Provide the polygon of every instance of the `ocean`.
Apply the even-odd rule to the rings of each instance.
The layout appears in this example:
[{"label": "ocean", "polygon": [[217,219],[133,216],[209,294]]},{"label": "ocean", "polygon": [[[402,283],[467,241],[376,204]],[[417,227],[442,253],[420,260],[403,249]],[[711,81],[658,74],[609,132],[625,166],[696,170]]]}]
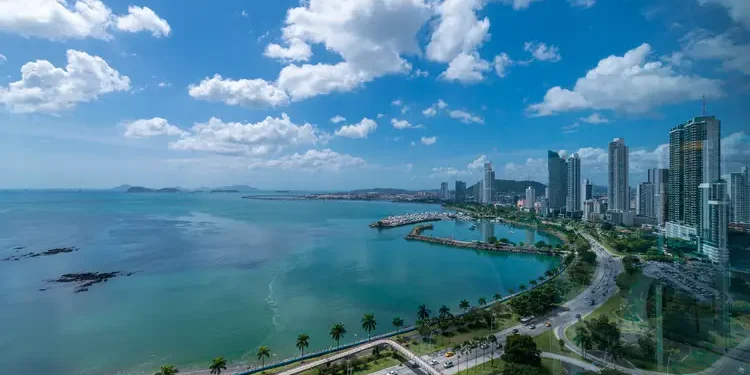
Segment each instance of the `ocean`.
[{"label": "ocean", "polygon": [[[0,367],[6,373],[45,374],[153,374],[161,364],[175,364],[184,371],[206,367],[215,356],[227,357],[231,363],[254,364],[256,347],[266,344],[274,354],[272,360],[296,355],[295,339],[301,332],[310,335],[310,351],[336,346],[328,334],[331,324],[341,322],[349,330],[342,343],[366,337],[359,323],[364,313],[374,313],[378,325],[373,334],[392,331],[391,320],[398,316],[413,325],[418,305],[424,303],[434,312],[444,303],[458,312],[458,302],[505,293],[559,265],[558,258],[525,254],[497,254],[404,241],[403,237],[412,227],[376,230],[367,225],[391,214],[441,210],[437,205],[386,202],[253,200],[241,198],[241,194],[131,194],[107,191],[61,192],[0,191],[0,259],[61,247],[76,247],[79,251],[0,262]],[[469,240],[506,237],[514,242],[559,242],[555,237],[532,230],[485,222],[472,232],[469,222],[436,222],[431,234]],[[114,271],[134,274],[90,286],[87,292],[74,293],[75,285],[48,282],[67,273]]]}]

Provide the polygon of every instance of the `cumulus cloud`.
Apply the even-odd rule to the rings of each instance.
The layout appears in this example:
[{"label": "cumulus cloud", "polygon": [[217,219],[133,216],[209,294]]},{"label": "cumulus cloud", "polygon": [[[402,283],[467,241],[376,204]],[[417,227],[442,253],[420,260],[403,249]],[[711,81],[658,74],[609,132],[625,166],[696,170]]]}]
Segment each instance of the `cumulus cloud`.
[{"label": "cumulus cloud", "polygon": [[505,178],[519,179],[520,180],[528,178],[537,181],[547,181],[547,162],[545,159],[537,158],[528,158],[524,163],[516,163],[510,162],[505,164],[503,168]]},{"label": "cumulus cloud", "polygon": [[485,163],[488,162],[486,155],[480,155],[479,157],[471,162],[466,166],[467,170],[479,170],[483,168]]},{"label": "cumulus cloud", "polygon": [[724,163],[722,171],[725,173],[735,172],[739,172],[741,167],[750,165],[750,136],[743,131],[736,132],[722,139],[721,144],[721,152]]},{"label": "cumulus cloud", "polygon": [[312,172],[337,172],[345,168],[366,166],[366,162],[362,158],[336,152],[330,149],[318,150],[312,149],[302,154],[296,153],[276,159],[264,160],[254,160],[249,163],[249,169],[255,169],[262,168]]},{"label": "cumulus cloud", "polygon": [[750,3],[746,0],[698,0],[698,3],[702,5],[719,5],[726,8],[732,20],[743,25],[745,28],[750,29]]},{"label": "cumulus cloud", "polygon": [[431,137],[424,137],[424,136],[420,138],[421,143],[424,145],[432,145],[436,143],[437,137],[433,136]]},{"label": "cumulus cloud", "polygon": [[544,61],[556,62],[561,60],[561,56],[559,52],[559,47],[553,45],[547,46],[545,43],[533,41],[535,42],[526,42],[524,45],[524,50],[530,53],[535,60]]},{"label": "cumulus cloud", "polygon": [[121,126],[125,127],[125,131],[124,136],[131,138],[144,138],[162,135],[177,136],[187,134],[176,126],[169,124],[167,120],[159,117],[155,117],[150,119],[141,119],[122,123]]},{"label": "cumulus cloud", "polygon": [[130,6],[126,15],[116,16],[101,0],[80,0],[75,2],[56,0],[25,0],[23,1],[0,1],[0,31],[19,34],[25,37],[35,37],[53,40],[60,40],[94,38],[104,40],[110,40],[114,37],[109,33],[113,28],[128,32],[150,31],[156,37],[169,35],[171,30],[167,21],[157,16],[151,9],[146,7]]},{"label": "cumulus cloud", "polygon": [[235,80],[229,79],[225,79],[217,73],[214,77],[206,78],[197,85],[190,85],[188,91],[190,96],[197,99],[215,102],[218,101],[230,105],[237,105],[249,108],[262,108],[283,106],[289,104],[289,98],[285,91],[273,84],[261,79],[250,80],[246,79]]},{"label": "cumulus cloud", "polygon": [[568,125],[562,127],[563,133],[569,134],[572,133],[578,132],[578,128],[580,127],[580,123],[579,122],[575,122],[575,123]]},{"label": "cumulus cloud", "polygon": [[391,105],[395,106],[399,106],[403,105],[403,101],[400,99],[396,99],[391,102]]},{"label": "cumulus cloud", "polygon": [[512,6],[514,10],[520,10],[527,9],[530,5],[531,3],[537,1],[541,1],[539,0],[500,0],[500,2],[507,4]]},{"label": "cumulus cloud", "polygon": [[416,69],[413,74],[412,76],[415,77],[420,77],[425,78],[429,76],[429,72],[420,69]]},{"label": "cumulus cloud", "polygon": [[422,113],[427,117],[433,117],[437,114],[437,110],[436,109],[432,107],[429,107],[422,111]]},{"label": "cumulus cloud", "polygon": [[588,123],[594,124],[607,123],[611,121],[605,116],[597,112],[595,112],[590,115],[586,117],[580,118],[578,119],[581,121]]},{"label": "cumulus cloud", "polygon": [[514,63],[505,52],[500,54],[495,56],[493,60],[493,66],[496,73],[501,78],[507,76],[507,69]]},{"label": "cumulus cloud", "polygon": [[391,118],[391,123],[393,127],[400,130],[410,128],[424,128],[424,126],[420,124],[418,125],[413,125],[406,120],[400,120],[395,118]]},{"label": "cumulus cloud", "polygon": [[5,55],[1,54],[0,55],[0,64],[2,64],[6,62],[7,61],[7,57]]},{"label": "cumulus cloud", "polygon": [[446,103],[441,99],[440,98],[437,102],[433,104],[421,112],[427,117],[434,117],[437,113],[438,111],[443,109],[447,107],[447,103]]},{"label": "cumulus cloud", "polygon": [[594,6],[596,2],[596,0],[568,0],[569,4],[574,7],[589,8]]},{"label": "cumulus cloud", "polygon": [[346,121],[346,118],[340,115],[333,116],[330,120],[332,123],[337,124],[341,122]]},{"label": "cumulus cloud", "polygon": [[455,177],[467,175],[471,172],[464,170],[460,170],[453,167],[435,167],[431,169],[430,178],[443,177]]},{"label": "cumulus cloud", "polygon": [[685,56],[698,60],[720,60],[723,68],[729,71],[738,71],[750,76],[750,44],[738,44],[732,41],[727,34],[715,35],[711,35],[706,32],[699,30],[688,34],[682,39],[685,44],[683,48]]},{"label": "cumulus cloud", "polygon": [[374,132],[377,128],[377,123],[372,120],[367,118],[363,118],[359,123],[350,125],[345,125],[340,128],[333,133],[337,136],[351,138],[366,138],[369,134]]},{"label": "cumulus cloud", "polygon": [[283,61],[308,61],[312,55],[312,51],[309,45],[303,41],[297,38],[292,39],[287,41],[287,47],[283,47],[278,44],[273,43],[268,45],[264,51],[264,55],[271,58],[279,59]]},{"label": "cumulus cloud", "polygon": [[21,69],[21,80],[9,83],[7,87],[0,87],[0,104],[10,111],[20,113],[45,112],[55,112],[74,107],[78,103],[96,100],[101,95],[118,91],[126,91],[130,89],[130,79],[111,67],[101,57],[74,50],[68,50],[66,54],[67,60],[67,66],[63,68],[56,67],[46,60],[39,60],[24,64]]},{"label": "cumulus cloud", "polygon": [[480,10],[484,7],[485,0],[445,0],[436,8],[439,18],[426,50],[427,56],[432,61],[447,63],[455,59],[459,54],[471,52],[489,38],[490,20],[486,17],[480,21],[477,17],[476,11]]},{"label": "cumulus cloud", "polygon": [[169,144],[170,148],[176,150],[187,150],[259,156],[268,155],[298,146],[325,142],[330,136],[322,132],[316,127],[308,123],[301,125],[293,123],[287,114],[283,113],[280,118],[267,117],[263,120],[256,123],[225,122],[218,118],[213,117],[207,123],[197,123],[180,139]]},{"label": "cumulus cloud", "polygon": [[646,43],[627,52],[622,56],[610,56],[599,61],[596,67],[587,72],[586,76],[578,79],[572,90],[556,86],[547,91],[543,102],[530,105],[527,109],[533,116],[545,116],[560,112],[588,109],[600,110],[605,109],[635,113],[643,113],[663,105],[689,100],[698,100],[704,95],[709,98],[716,98],[723,95],[721,81],[690,75],[677,74],[671,67],[660,62],[647,60],[652,48]]},{"label": "cumulus cloud", "polygon": [[444,80],[451,81],[457,81],[466,84],[478,83],[484,79],[484,73],[490,69],[490,65],[488,61],[481,59],[477,52],[473,52],[469,53],[462,53],[458,55],[450,62],[448,67],[439,77]]},{"label": "cumulus cloud", "polygon": [[479,116],[472,114],[469,112],[461,110],[452,110],[448,112],[448,113],[451,118],[458,119],[463,123],[467,124],[474,123],[484,124],[484,119]]},{"label": "cumulus cloud", "polygon": [[119,30],[126,31],[133,33],[143,31],[149,31],[156,37],[169,36],[171,29],[167,21],[159,17],[154,11],[147,7],[140,7],[131,5],[128,9],[128,14],[116,18],[116,26]]}]

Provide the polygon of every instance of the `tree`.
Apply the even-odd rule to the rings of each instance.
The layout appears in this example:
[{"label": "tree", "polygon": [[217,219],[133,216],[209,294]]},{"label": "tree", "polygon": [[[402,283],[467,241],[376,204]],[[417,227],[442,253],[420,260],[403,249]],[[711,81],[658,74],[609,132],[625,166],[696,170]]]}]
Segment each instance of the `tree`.
[{"label": "tree", "polygon": [[427,308],[425,304],[421,304],[418,308],[417,317],[420,320],[424,320],[429,318],[431,311]]},{"label": "tree", "polygon": [[615,321],[610,322],[606,315],[602,315],[597,318],[585,322],[586,325],[589,331],[592,342],[599,350],[607,351],[611,351],[617,347],[620,343],[620,332]]},{"label": "tree", "polygon": [[497,238],[494,236],[489,236],[487,240],[488,243],[493,244],[497,243]]},{"label": "tree", "polygon": [[542,369],[538,367],[528,365],[509,363],[504,366],[502,374],[505,375],[545,375]]},{"label": "tree", "polygon": [[526,291],[527,289],[527,288],[525,284],[521,284],[519,287],[519,290],[522,291]]},{"label": "tree", "polygon": [[540,240],[541,241],[537,241],[534,245],[534,247],[538,249],[546,247],[548,245],[545,242]]},{"label": "tree", "polygon": [[485,298],[483,297],[482,297],[478,299],[478,305],[481,306],[485,306],[487,303]]},{"label": "tree", "polygon": [[652,334],[648,332],[648,334],[638,337],[638,343],[639,347],[641,356],[647,360],[654,360],[656,352],[656,342]]},{"label": "tree", "polygon": [[220,375],[222,371],[227,369],[227,361],[222,357],[220,356],[213,359],[211,364],[209,367],[211,375],[212,374]]},{"label": "tree", "polygon": [[530,285],[534,286],[534,287],[538,285],[537,281],[535,280],[530,280],[529,283]]},{"label": "tree", "polygon": [[539,276],[537,279],[537,280],[542,281],[544,281],[546,277],[544,276]]},{"label": "tree", "polygon": [[495,293],[493,297],[495,302],[496,301],[497,301],[501,299],[502,297],[503,296],[499,293]]},{"label": "tree", "polygon": [[158,372],[155,373],[155,375],[174,375],[178,373],[180,371],[173,365],[163,365]]},{"label": "tree", "polygon": [[439,318],[445,320],[449,319],[451,316],[450,309],[449,307],[445,305],[441,305],[441,306],[439,309]]},{"label": "tree", "polygon": [[257,355],[257,359],[261,360],[262,362],[262,367],[264,366],[264,362],[266,358],[270,358],[271,352],[269,348],[265,346],[261,346],[258,348]]},{"label": "tree", "polygon": [[680,353],[680,349],[677,347],[671,347],[666,350],[666,352],[668,361],[667,364],[667,370],[669,370],[670,364],[672,359],[677,357]]},{"label": "tree", "polygon": [[537,346],[532,337],[527,335],[512,334],[506,337],[505,351],[501,358],[505,362],[510,363],[527,365],[539,367],[541,364],[541,353],[537,348]]},{"label": "tree", "polygon": [[309,345],[309,335],[305,334],[301,334],[297,336],[296,346],[301,352],[301,356],[304,356],[304,349],[308,347]]},{"label": "tree", "polygon": [[466,313],[470,307],[470,305],[468,301],[464,299],[465,300],[460,301],[459,306],[463,311],[464,309],[464,313]]},{"label": "tree", "polygon": [[550,277],[554,275],[554,272],[551,270],[546,270],[544,274],[545,276]]},{"label": "tree", "polygon": [[364,315],[361,321],[362,328],[368,332],[368,342],[370,339],[371,330],[372,332],[376,327],[376,322],[373,313],[369,313]]},{"label": "tree", "polygon": [[564,339],[560,338],[558,341],[558,345],[559,345],[561,351],[564,350],[565,350],[565,343]]},{"label": "tree", "polygon": [[330,331],[330,335],[337,343],[337,348],[339,347],[339,343],[341,338],[343,338],[347,331],[342,323],[337,323],[332,326],[332,327]]},{"label": "tree", "polygon": [[583,356],[585,359],[586,351],[593,347],[592,342],[591,334],[586,326],[581,326],[576,328],[576,332],[574,337],[574,341],[581,347]]},{"label": "tree", "polygon": [[628,274],[632,274],[635,273],[638,269],[640,265],[640,260],[641,259],[636,256],[633,255],[629,255],[622,258],[622,262],[625,270]]},{"label": "tree", "polygon": [[396,331],[400,331],[401,327],[405,326],[404,325],[404,322],[402,318],[398,317],[394,317],[392,321],[392,325],[398,330]]},{"label": "tree", "polygon": [[514,294],[515,292],[516,291],[512,288],[508,290],[509,295],[510,294]]},{"label": "tree", "polygon": [[376,345],[373,349],[372,354],[375,358],[379,358],[381,356],[381,352],[380,345]]}]

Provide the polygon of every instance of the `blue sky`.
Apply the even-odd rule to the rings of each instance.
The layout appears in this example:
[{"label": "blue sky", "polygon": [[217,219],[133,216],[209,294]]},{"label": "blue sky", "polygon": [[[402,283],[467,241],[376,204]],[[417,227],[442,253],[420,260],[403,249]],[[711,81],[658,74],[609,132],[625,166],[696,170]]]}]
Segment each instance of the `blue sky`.
[{"label": "blue sky", "polygon": [[440,181],[477,181],[481,161],[491,161],[499,178],[546,180],[546,149],[580,153],[583,176],[603,185],[606,180],[606,146],[615,137],[623,137],[631,148],[631,182],[644,180],[644,169],[667,164],[668,129],[701,113],[701,95],[707,96],[707,112],[721,118],[726,172],[750,163],[750,8],[745,0],[348,0],[179,2],[163,0],[1,1],[0,5],[0,188],[107,187],[122,184],[195,187],[240,183],[266,188],[322,189],[375,187],[438,188]]}]

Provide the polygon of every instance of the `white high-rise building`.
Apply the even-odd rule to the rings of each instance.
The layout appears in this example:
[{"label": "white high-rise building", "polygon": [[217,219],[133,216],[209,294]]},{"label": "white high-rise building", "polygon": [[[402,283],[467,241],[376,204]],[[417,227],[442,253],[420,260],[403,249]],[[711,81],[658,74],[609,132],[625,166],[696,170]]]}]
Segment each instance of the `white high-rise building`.
[{"label": "white high-rise building", "polygon": [[592,215],[595,215],[594,211],[595,207],[595,201],[591,199],[587,199],[589,200],[585,200],[582,204],[582,209],[583,213],[582,220],[587,221],[591,220]]},{"label": "white high-rise building", "polygon": [[727,183],[723,180],[716,180],[715,182],[709,183],[701,183],[700,188],[702,205],[701,210],[701,220],[699,233],[702,252],[708,256],[711,261],[715,263],[724,264],[729,261],[728,240],[729,208],[730,204],[727,193]]},{"label": "white high-rise building", "polygon": [[482,188],[482,197],[481,202],[484,204],[488,204],[492,203],[493,199],[493,194],[494,174],[491,163],[488,162],[484,164],[484,178]]},{"label": "white high-rise building", "polygon": [[637,206],[636,214],[642,216],[646,217],[651,218],[655,217],[654,202],[655,201],[654,196],[655,191],[654,186],[651,182],[644,182],[638,185],[637,190],[636,202]]},{"label": "white high-rise building", "polygon": [[571,156],[567,161],[567,177],[566,212],[581,211],[581,196],[580,163],[580,159],[577,153]]},{"label": "white high-rise building", "polygon": [[624,139],[617,138],[609,143],[608,154],[608,210],[616,210],[624,212],[630,211],[629,186],[629,180],[628,176],[629,168],[629,147],[625,145]]},{"label": "white high-rise building", "polygon": [[448,188],[448,184],[447,182],[443,182],[441,183],[440,194],[440,199],[445,201],[450,200],[450,193]]},{"label": "white high-rise building", "polygon": [[748,167],[743,167],[741,172],[731,172],[729,178],[729,196],[731,204],[730,208],[730,223],[750,223],[750,176],[748,172]]},{"label": "white high-rise building", "polygon": [[530,186],[526,189],[525,194],[524,208],[525,208],[529,209],[534,208],[534,204],[536,200],[535,197],[535,192],[534,187]]}]

